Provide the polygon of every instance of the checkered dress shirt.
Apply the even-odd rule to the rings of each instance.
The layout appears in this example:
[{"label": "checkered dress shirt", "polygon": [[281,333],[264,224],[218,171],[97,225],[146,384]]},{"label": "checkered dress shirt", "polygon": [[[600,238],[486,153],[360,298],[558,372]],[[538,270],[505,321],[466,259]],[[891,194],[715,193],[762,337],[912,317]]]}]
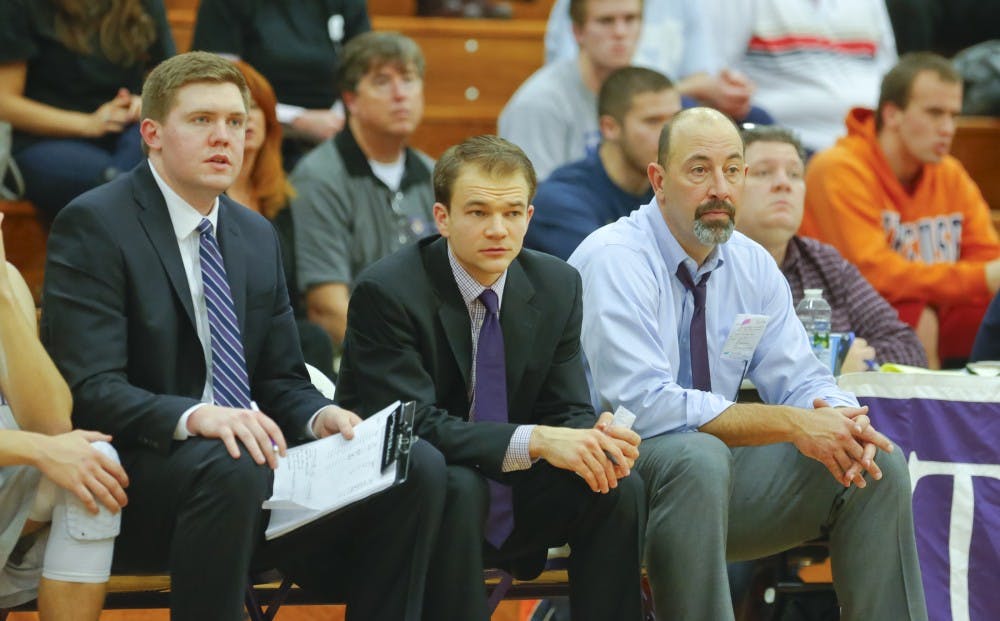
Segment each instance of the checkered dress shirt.
[{"label": "checkered dress shirt", "polygon": [[[474,402],[473,396],[475,388],[476,378],[475,360],[478,347],[479,333],[486,315],[486,308],[478,298],[486,288],[469,275],[457,261],[449,246],[448,255],[454,278],[470,315],[470,321],[472,342],[470,382],[468,393],[470,408]],[[532,466],[529,450],[529,441],[534,425],[519,425],[512,436],[502,463],[502,471],[507,472],[528,469]],[[505,271],[489,288],[496,293],[501,310],[507,272]],[[470,421],[475,420],[475,412],[470,410],[469,417]]]}]

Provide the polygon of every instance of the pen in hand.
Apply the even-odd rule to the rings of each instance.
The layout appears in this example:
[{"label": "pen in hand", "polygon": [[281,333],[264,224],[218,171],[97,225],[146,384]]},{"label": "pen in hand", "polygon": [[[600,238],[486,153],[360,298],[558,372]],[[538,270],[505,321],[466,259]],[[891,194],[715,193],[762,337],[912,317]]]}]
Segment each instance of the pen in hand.
[{"label": "pen in hand", "polygon": [[[279,447],[273,438],[269,438],[270,440],[271,446],[274,453],[279,453],[280,451]],[[252,400],[250,403],[251,407],[250,409],[254,411],[260,411],[257,402]]]}]

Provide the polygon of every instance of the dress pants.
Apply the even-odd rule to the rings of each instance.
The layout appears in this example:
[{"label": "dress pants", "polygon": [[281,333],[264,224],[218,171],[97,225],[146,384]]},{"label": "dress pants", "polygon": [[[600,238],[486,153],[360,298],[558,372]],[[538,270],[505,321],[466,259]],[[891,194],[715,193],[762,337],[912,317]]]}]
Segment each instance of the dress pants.
[{"label": "dress pants", "polygon": [[431,561],[423,619],[438,621],[485,621],[489,619],[482,581],[483,567],[502,567],[525,579],[535,577],[542,570],[547,549],[569,543],[572,552],[569,558],[570,599],[574,621],[636,621],[641,619],[640,558],[645,506],[642,483],[635,470],[608,494],[593,493],[580,476],[539,461],[531,469],[509,474],[506,479],[513,487],[514,531],[499,550],[484,541],[484,530],[489,504],[488,480],[472,468],[450,465],[447,469],[447,496],[436,547]]},{"label": "dress pants", "polygon": [[649,508],[645,549],[645,559],[658,618],[674,620],[734,619],[727,581],[726,560],[744,560],[770,555],[826,534],[829,538],[834,582],[844,621],[891,619],[895,621],[928,619],[915,545],[908,469],[900,450],[875,457],[883,473],[882,481],[869,480],[866,489],[841,487],[822,464],[801,454],[789,443],[731,449],[715,436],[697,432],[667,434],[644,440],[636,466],[646,483]]},{"label": "dress pants", "polygon": [[146,451],[121,451],[121,459],[130,477],[129,504],[123,511],[122,531],[115,546],[115,571],[169,571],[171,576],[171,619],[182,621],[239,621],[243,619],[243,594],[250,568],[279,567],[304,588],[348,602],[348,620],[419,620],[426,568],[443,505],[446,473],[443,456],[426,442],[415,442],[412,448],[407,482],[269,543],[262,539],[267,517],[260,504],[270,495],[273,474],[268,467],[255,464],[244,449],[239,459],[233,459],[219,440],[196,437],[176,443],[168,456]]}]

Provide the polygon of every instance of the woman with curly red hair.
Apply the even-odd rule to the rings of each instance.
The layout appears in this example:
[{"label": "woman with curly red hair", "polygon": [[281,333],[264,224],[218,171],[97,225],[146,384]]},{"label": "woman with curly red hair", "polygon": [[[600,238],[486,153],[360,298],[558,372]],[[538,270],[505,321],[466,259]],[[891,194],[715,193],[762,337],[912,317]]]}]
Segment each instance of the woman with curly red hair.
[{"label": "woman with curly red hair", "polygon": [[295,261],[291,212],[287,208],[294,193],[285,173],[282,160],[282,127],[276,116],[276,97],[272,87],[266,78],[245,61],[234,61],[246,80],[251,96],[244,150],[243,167],[238,178],[227,192],[228,196],[271,220],[278,234],[292,307],[295,311],[304,356],[307,362],[333,379],[333,343],[325,331],[305,318],[296,283]]}]

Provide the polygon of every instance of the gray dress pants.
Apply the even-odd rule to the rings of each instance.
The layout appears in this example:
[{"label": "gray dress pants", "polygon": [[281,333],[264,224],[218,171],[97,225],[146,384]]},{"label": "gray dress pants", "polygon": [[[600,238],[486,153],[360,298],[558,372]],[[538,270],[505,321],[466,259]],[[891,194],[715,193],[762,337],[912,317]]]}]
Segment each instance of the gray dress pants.
[{"label": "gray dress pants", "polygon": [[914,538],[910,481],[904,457],[898,449],[891,454],[881,453],[875,458],[883,473],[882,481],[869,480],[866,489],[841,487],[822,464],[803,455],[790,443],[731,449],[713,435],[698,432],[668,434],[643,440],[636,466],[646,484],[649,510],[644,556],[659,620],[727,621],[734,618],[727,580],[726,561],[751,559],[773,554],[823,535],[829,536],[834,584],[842,610],[842,621],[881,620],[926,620],[927,615]]}]

